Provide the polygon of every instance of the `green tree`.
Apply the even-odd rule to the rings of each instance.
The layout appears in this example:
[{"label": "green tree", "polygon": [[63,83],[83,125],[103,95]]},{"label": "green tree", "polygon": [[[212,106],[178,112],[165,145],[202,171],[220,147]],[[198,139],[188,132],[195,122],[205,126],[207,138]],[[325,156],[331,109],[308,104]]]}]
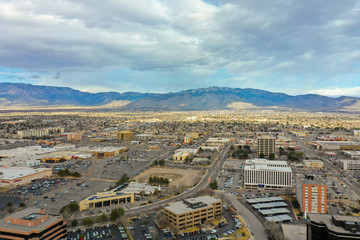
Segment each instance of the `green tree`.
[{"label": "green tree", "polygon": [[269,156],[269,160],[274,160],[275,158],[275,154],[274,153],[270,153]]},{"label": "green tree", "polygon": [[260,153],[259,158],[265,158],[265,157],[264,153]]},{"label": "green tree", "polygon": [[129,177],[126,173],[124,173],[120,180],[117,182],[117,185],[121,185],[125,183],[129,182],[130,178]]},{"label": "green tree", "polygon": [[25,207],[27,205],[23,202],[20,202],[19,207]]},{"label": "green tree", "polygon": [[218,184],[216,180],[214,180],[214,181],[210,183],[210,188],[214,190],[216,190],[218,188]]},{"label": "green tree", "polygon": [[73,221],[72,219],[71,225],[72,227],[76,227],[78,224],[78,222],[75,218]]},{"label": "green tree", "polygon": [[93,220],[91,218],[87,218],[82,220],[82,224],[88,227],[92,226],[93,224]]},{"label": "green tree", "polygon": [[110,220],[114,222],[120,217],[124,215],[125,211],[123,208],[119,208],[117,209],[113,209],[110,214]]}]

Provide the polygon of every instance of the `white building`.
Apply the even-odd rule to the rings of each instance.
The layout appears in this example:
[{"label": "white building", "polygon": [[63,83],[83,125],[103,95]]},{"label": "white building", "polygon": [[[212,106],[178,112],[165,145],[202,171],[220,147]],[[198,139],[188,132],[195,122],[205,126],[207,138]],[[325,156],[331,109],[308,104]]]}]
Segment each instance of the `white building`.
[{"label": "white building", "polygon": [[130,182],[128,186],[120,192],[129,193],[133,193],[137,195],[142,194],[147,195],[154,194],[156,190],[159,191],[161,191],[161,187],[159,186],[152,186],[145,183],[131,182]]},{"label": "white building", "polygon": [[360,160],[339,160],[339,166],[344,170],[360,170]]},{"label": "white building", "polygon": [[246,160],[245,164],[244,175],[244,186],[247,188],[275,188],[292,187],[292,172],[291,168],[287,165],[286,161],[271,161],[264,159],[254,159],[252,160]]}]

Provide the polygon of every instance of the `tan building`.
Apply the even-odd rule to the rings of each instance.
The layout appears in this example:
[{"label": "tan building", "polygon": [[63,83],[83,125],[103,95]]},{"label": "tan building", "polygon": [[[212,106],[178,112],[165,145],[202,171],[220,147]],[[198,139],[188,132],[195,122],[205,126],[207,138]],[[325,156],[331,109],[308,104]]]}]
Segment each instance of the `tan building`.
[{"label": "tan building", "polygon": [[118,205],[122,203],[130,203],[134,202],[134,193],[129,193],[119,192],[107,191],[109,192],[104,192],[98,193],[87,198],[79,202],[80,210],[81,211],[87,210],[89,209],[100,208],[109,206]]},{"label": "tan building", "polygon": [[175,227],[179,230],[182,230],[196,226],[202,225],[206,222],[213,221],[222,215],[222,204],[221,200],[210,196],[201,196],[201,197],[186,199],[170,204],[170,206],[164,208],[165,219],[166,218],[170,225]]},{"label": "tan building", "polygon": [[6,168],[0,168],[0,187],[7,188],[11,189],[21,185],[27,184],[34,180],[49,177],[53,176],[52,175],[52,169],[50,168],[40,168],[36,169],[28,167],[10,167]]},{"label": "tan building", "polygon": [[61,215],[52,215],[46,214],[44,209],[34,208],[27,208],[17,212],[16,212],[0,220],[0,239],[29,239],[33,240],[48,239],[67,239],[67,228],[66,223]]},{"label": "tan building", "polygon": [[262,136],[261,135],[258,139],[258,155],[264,154],[265,157],[269,157],[270,154],[275,154],[275,141],[276,141],[275,137],[270,136],[266,135]]},{"label": "tan building", "polygon": [[307,168],[323,168],[324,166],[324,162],[321,160],[304,160],[304,166]]},{"label": "tan building", "polygon": [[191,154],[187,152],[177,152],[179,153],[175,153],[173,156],[173,160],[176,162],[181,162],[185,161],[186,158],[191,156]]},{"label": "tan building", "polygon": [[120,140],[131,140],[133,137],[133,132],[128,130],[124,131],[122,131],[117,133],[117,139]]},{"label": "tan building", "polygon": [[108,157],[112,157],[124,152],[128,151],[128,148],[124,147],[120,147],[122,148],[106,148],[96,149],[88,151],[88,152],[93,154],[95,156],[93,157],[101,158]]},{"label": "tan building", "polygon": [[70,133],[67,135],[67,139],[69,142],[74,141],[82,141],[83,134],[81,133]]}]

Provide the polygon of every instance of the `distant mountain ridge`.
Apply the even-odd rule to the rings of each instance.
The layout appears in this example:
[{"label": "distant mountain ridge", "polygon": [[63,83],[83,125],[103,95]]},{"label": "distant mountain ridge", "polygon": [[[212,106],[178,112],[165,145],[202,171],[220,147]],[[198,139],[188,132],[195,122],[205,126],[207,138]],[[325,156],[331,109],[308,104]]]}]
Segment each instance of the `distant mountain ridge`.
[{"label": "distant mountain ridge", "polygon": [[360,111],[360,98],[343,96],[335,98],[313,94],[292,96],[284,93],[277,93],[256,89],[244,88],[212,87],[186,90],[178,92],[162,93],[164,94],[154,93],[124,92],[125,93],[112,92],[106,92],[94,93],[84,92],[66,87],[41,86],[19,83],[0,83],[0,106],[56,106],[60,105],[79,106],[102,106],[117,101],[126,101],[125,105],[116,108],[120,110],[159,111],[219,110],[233,109],[272,108],[299,109],[317,111]]}]

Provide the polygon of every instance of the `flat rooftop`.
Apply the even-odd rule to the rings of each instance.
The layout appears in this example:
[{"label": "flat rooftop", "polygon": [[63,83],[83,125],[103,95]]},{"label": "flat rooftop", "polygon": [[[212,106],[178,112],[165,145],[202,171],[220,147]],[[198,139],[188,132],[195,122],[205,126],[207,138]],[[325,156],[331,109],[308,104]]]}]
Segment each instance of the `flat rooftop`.
[{"label": "flat rooftop", "polygon": [[299,178],[303,184],[312,185],[326,185],[320,178],[318,175],[308,175],[307,174],[308,178],[305,177],[305,174],[296,174],[297,178],[298,176]]},{"label": "flat rooftop", "polygon": [[201,197],[186,199],[184,200],[192,204],[196,204],[200,202],[203,203],[203,206],[198,208],[193,208],[186,204],[182,201],[180,201],[170,204],[170,206],[164,208],[176,214],[180,214],[188,212],[191,212],[195,210],[200,210],[206,208],[214,203],[221,201],[222,200],[209,196],[199,196]]},{"label": "flat rooftop", "polygon": [[53,170],[50,168],[38,168],[36,169],[28,167],[11,167],[7,168],[0,168],[0,172],[4,173],[1,176],[0,174],[0,179],[6,179],[10,180],[15,179],[33,174],[42,172],[48,170]]},{"label": "flat rooftop", "polygon": [[339,226],[335,226],[332,220],[332,216],[333,217],[338,221],[351,222],[356,222],[360,223],[360,217],[353,216],[335,215],[326,214],[314,213],[308,213],[308,218],[313,222],[322,223],[326,225],[328,229],[339,233],[346,233],[348,234],[352,233],[348,230],[345,230],[343,227]]},{"label": "flat rooftop", "polygon": [[[28,226],[13,224],[5,222],[5,218],[1,219],[0,222],[0,230],[3,229],[10,230],[14,230],[26,233],[31,231],[34,230],[42,231],[42,230],[47,228],[47,226],[52,224],[62,219],[63,218],[59,215],[54,215],[48,214],[48,220],[45,221],[35,226]],[[36,208],[27,208],[25,209],[6,216],[12,218],[23,219],[31,215],[41,215],[43,216],[47,214],[43,214],[37,213],[42,209]]]}]

